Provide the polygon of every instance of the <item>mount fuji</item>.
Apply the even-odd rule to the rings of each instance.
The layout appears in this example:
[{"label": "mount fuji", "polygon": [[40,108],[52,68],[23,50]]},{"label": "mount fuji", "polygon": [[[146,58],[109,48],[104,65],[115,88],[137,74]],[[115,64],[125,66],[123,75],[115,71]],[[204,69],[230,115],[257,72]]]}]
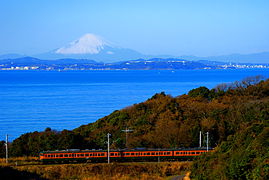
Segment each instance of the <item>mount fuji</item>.
[{"label": "mount fuji", "polygon": [[88,59],[100,61],[105,62],[115,62],[119,61],[137,59],[141,58],[145,58],[146,56],[138,52],[131,49],[123,48],[119,47],[99,36],[94,34],[86,34],[74,41],[65,46],[62,47],[44,54],[35,55],[35,57],[42,59],[52,60],[59,59],[73,58],[78,59]]}]

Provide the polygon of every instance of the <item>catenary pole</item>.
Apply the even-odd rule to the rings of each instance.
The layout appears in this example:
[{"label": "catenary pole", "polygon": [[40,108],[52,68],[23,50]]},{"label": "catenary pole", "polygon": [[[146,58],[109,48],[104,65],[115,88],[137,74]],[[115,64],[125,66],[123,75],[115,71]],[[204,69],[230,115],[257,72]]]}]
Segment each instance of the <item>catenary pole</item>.
[{"label": "catenary pole", "polygon": [[8,163],[8,133],[6,136],[6,144],[5,142],[6,148],[6,163]]},{"label": "catenary pole", "polygon": [[108,142],[107,140],[108,146],[108,165],[110,162],[110,143],[109,138],[111,134],[109,133],[107,134]]},{"label": "catenary pole", "polygon": [[127,149],[128,147],[128,133],[134,131],[132,129],[128,129],[127,126],[125,130],[121,130],[126,133],[126,140],[125,145]]},{"label": "catenary pole", "polygon": [[202,132],[200,130],[199,141],[199,147],[203,146],[202,145]]},{"label": "catenary pole", "polygon": [[209,138],[209,132],[205,133],[207,134],[207,150],[208,152],[208,148]]}]

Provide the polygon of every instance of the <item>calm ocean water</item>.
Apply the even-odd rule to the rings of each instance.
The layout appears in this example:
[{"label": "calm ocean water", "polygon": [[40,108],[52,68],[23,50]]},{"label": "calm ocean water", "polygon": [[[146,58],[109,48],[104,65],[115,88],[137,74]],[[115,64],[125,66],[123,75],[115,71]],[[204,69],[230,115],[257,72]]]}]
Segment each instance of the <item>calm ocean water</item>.
[{"label": "calm ocean water", "polygon": [[108,115],[115,110],[118,110],[127,106],[144,101],[152,96],[156,93],[163,91],[173,96],[177,96],[185,93],[194,88],[201,86],[212,88],[221,83],[226,82],[231,82],[242,79],[249,76],[262,75],[269,78],[269,69],[254,69],[250,70],[187,70],[165,71],[69,71],[65,72],[27,71],[0,71],[0,140],[4,140],[5,135],[9,134],[11,141],[23,134],[27,132],[42,131],[47,127],[57,130],[69,129],[73,129],[81,125],[93,122],[104,116]]}]

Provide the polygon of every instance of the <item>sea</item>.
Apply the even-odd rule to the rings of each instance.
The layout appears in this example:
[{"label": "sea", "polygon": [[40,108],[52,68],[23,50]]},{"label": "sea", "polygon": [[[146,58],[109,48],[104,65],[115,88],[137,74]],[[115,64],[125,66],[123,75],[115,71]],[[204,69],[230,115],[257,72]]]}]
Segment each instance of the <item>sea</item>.
[{"label": "sea", "polygon": [[247,77],[261,75],[268,79],[269,75],[269,69],[223,69],[220,70],[138,70],[78,71],[0,71],[0,140],[5,140],[6,134],[9,136],[9,141],[12,141],[25,133],[37,131],[42,131],[49,127],[57,131],[66,129],[71,130],[80,126],[94,122],[103,117],[108,115],[114,111],[142,102],[150,98],[156,93],[164,92],[174,97],[184,94],[187,94],[189,90],[202,86],[213,88],[218,84],[239,81]]}]

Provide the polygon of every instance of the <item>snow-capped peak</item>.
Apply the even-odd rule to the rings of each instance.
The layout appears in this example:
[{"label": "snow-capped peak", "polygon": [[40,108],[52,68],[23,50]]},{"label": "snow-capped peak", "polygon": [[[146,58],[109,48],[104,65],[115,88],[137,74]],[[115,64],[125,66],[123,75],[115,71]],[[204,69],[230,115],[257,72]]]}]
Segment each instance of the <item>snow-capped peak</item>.
[{"label": "snow-capped peak", "polygon": [[103,39],[103,38],[93,34],[89,34],[89,33],[84,35],[80,38],[79,39],[72,42],[68,45],[64,47],[60,48],[55,51],[58,54],[98,54],[104,47],[109,45],[109,43]]}]

